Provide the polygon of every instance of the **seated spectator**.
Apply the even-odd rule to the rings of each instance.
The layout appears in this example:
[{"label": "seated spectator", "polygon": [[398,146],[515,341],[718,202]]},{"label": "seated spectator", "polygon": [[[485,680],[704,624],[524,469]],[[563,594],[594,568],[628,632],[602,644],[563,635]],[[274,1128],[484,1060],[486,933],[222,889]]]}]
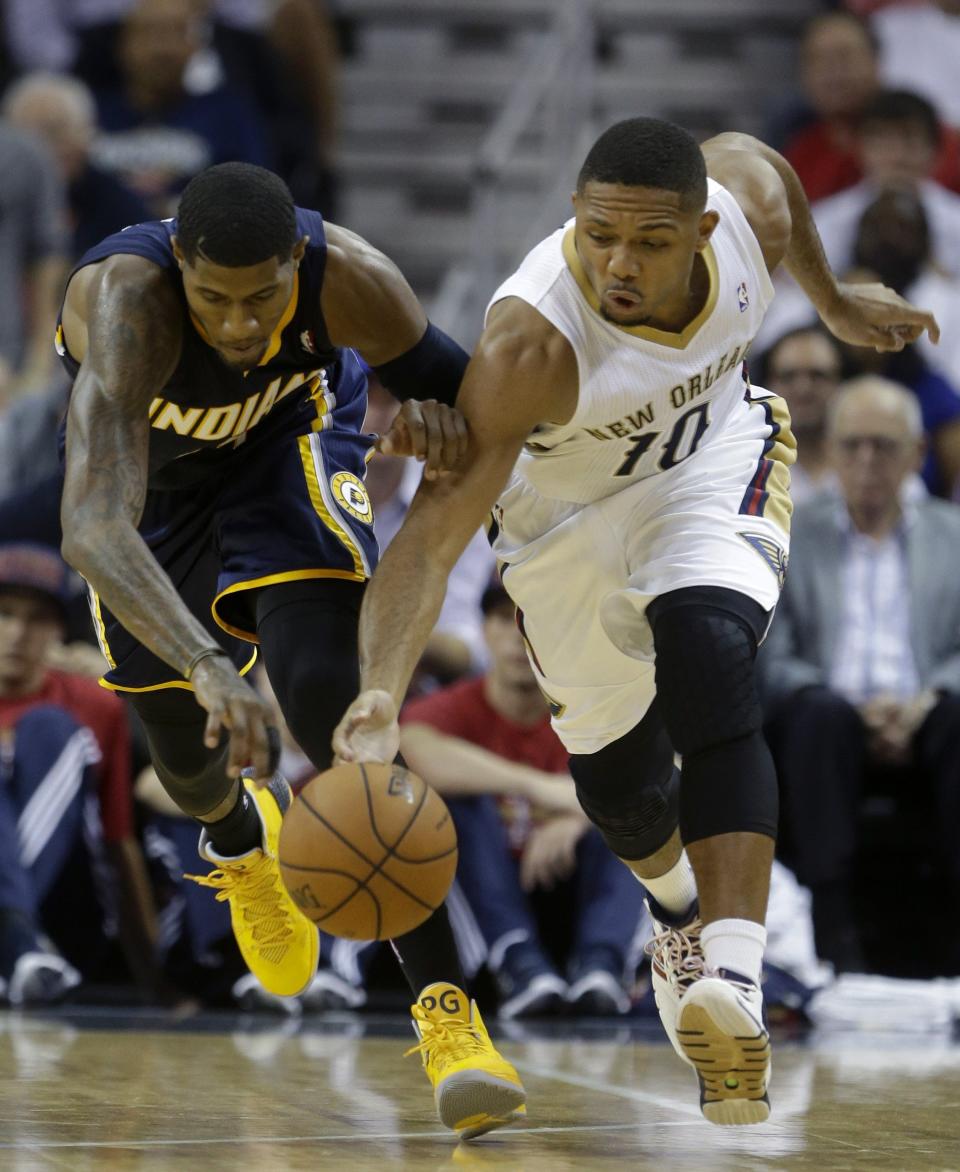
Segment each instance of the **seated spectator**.
[{"label": "seated spectator", "polygon": [[795,169],[810,201],[820,200],[854,184],[862,177],[856,131],[860,114],[879,88],[876,43],[867,23],[849,12],[833,11],[816,16],[806,25],[800,47],[800,80],[804,98],[766,130],[765,138],[788,159]]},{"label": "seated spectator", "polygon": [[917,809],[923,794],[930,801],[929,845],[945,884],[943,929],[960,955],[960,855],[955,846],[960,806],[960,508],[931,498],[910,499],[902,488],[922,459],[922,425],[917,402],[907,391],[875,378],[858,379],[834,398],[828,418],[829,445],[842,495],[799,506],[794,517],[790,568],[784,593],[758,662],[782,790],[784,820],[792,843],[797,877],[812,890],[817,954],[841,971],[862,971],[865,961],[851,892],[863,794],[891,789],[901,807]]},{"label": "seated spectator", "polygon": [[[828,259],[835,272],[846,273],[853,265],[864,214],[884,192],[891,190],[912,195],[920,201],[927,222],[928,244],[926,263],[944,275],[960,277],[960,197],[930,178],[939,126],[936,112],[922,97],[902,91],[883,91],[870,103],[861,120],[858,138],[864,176],[855,186],[813,204],[812,211]],[[796,282],[781,267],[773,277],[777,293],[756,339],[756,346],[762,351],[787,331],[816,321],[816,313]]]},{"label": "seated spectator", "polygon": [[931,370],[945,378],[955,389],[960,388],[960,278],[947,276],[932,260],[929,226],[923,205],[916,192],[889,187],[866,209],[860,222],[854,252],[854,265],[877,275],[879,279],[914,303],[935,314],[941,331],[940,341],[935,345],[925,334],[917,343],[917,350]]},{"label": "seated spectator", "polygon": [[176,196],[194,174],[211,165],[233,159],[269,167],[270,161],[263,124],[257,108],[245,93],[222,84],[202,94],[189,94],[184,81],[187,65],[202,45],[203,26],[194,0],[139,0],[125,18],[119,40],[120,86],[96,90],[101,134],[94,144],[93,156],[98,165],[121,179],[147,202],[156,217],[172,215]]},{"label": "seated spectator", "polygon": [[94,244],[129,225],[149,219],[150,214],[144,202],[117,179],[91,162],[90,151],[96,131],[96,107],[88,88],[77,79],[54,74],[36,73],[25,76],[13,84],[4,95],[3,111],[10,124],[35,135],[44,141],[58,165],[61,177],[66,186],[72,233],[71,259],[76,260]]},{"label": "seated spectator", "polygon": [[[630,1004],[623,985],[628,956],[641,914],[642,890],[628,869],[614,857],[578,806],[565,751],[550,726],[548,707],[528,663],[513,604],[501,586],[490,586],[483,595],[484,630],[491,658],[489,673],[408,703],[402,715],[401,752],[411,768],[446,797],[457,828],[459,849],[457,882],[478,923],[488,951],[488,964],[502,991],[501,1016],[509,1018],[559,1009],[565,1004],[582,1013],[625,1013]],[[531,903],[531,892],[553,891],[572,928],[573,938],[564,981],[541,940]]]},{"label": "seated spectator", "polygon": [[881,91],[863,112],[857,134],[864,177],[857,185],[813,205],[813,216],[833,271],[842,272],[852,264],[858,227],[864,212],[882,190],[890,186],[916,191],[924,207],[930,230],[930,258],[946,272],[960,277],[960,197],[933,179],[941,128],[937,112],[929,102],[910,91]]},{"label": "seated spectator", "polygon": [[954,127],[960,126],[960,75],[956,64],[960,61],[960,4],[955,0],[932,0],[932,2],[889,5],[873,17],[872,26],[879,41],[881,74],[886,85],[913,89],[921,93],[940,108],[946,120]]},{"label": "seated spectator", "polygon": [[[118,920],[121,942],[130,970],[144,991],[153,989],[154,915],[142,854],[133,833],[129,735],[123,703],[87,676],[48,667],[48,661],[62,639],[70,580],[67,568],[54,550],[24,545],[0,545],[0,912],[0,977],[11,1004],[56,1001],[81,981],[77,969],[54,951],[45,939],[44,902],[79,851],[84,854],[92,887],[103,903],[97,921]],[[101,940],[73,940],[76,964],[94,963]],[[95,884],[105,865],[112,880],[108,888]],[[70,908],[71,917],[83,921],[83,908]]]},{"label": "seated spectator", "polygon": [[797,440],[797,460],[791,468],[790,497],[797,506],[821,492],[836,488],[836,478],[829,457],[826,440],[826,419],[829,403],[840,388],[842,355],[836,340],[817,324],[788,332],[776,342],[763,358],[763,385],[786,399],[790,414],[792,430]]},{"label": "seated spectator", "polygon": [[0,414],[8,401],[23,394],[44,390],[50,384],[55,368],[55,357],[51,344],[68,264],[67,219],[63,187],[52,159],[42,143],[0,118],[0,306]]},{"label": "seated spectator", "polygon": [[[452,570],[440,615],[426,647],[413,686],[415,692],[429,685],[430,681],[448,683],[468,673],[482,669],[486,662],[486,648],[480,618],[480,597],[495,568],[495,560],[485,534],[479,529]],[[374,528],[382,554],[398,530],[416,492],[422,473],[422,466],[415,459],[402,459],[374,452],[367,465],[366,484],[374,510]],[[397,400],[384,389],[374,372],[368,371],[368,405],[364,429],[379,435],[387,431],[399,408]]]}]

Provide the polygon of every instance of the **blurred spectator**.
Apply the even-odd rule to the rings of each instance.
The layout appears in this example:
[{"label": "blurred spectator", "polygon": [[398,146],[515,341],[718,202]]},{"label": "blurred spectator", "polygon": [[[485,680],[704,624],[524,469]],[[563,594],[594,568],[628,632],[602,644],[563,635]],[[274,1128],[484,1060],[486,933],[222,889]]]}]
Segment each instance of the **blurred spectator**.
[{"label": "blurred spectator", "polygon": [[[408,703],[402,714],[401,751],[409,766],[446,797],[457,828],[459,851],[457,882],[477,920],[488,951],[488,964],[502,991],[501,1016],[514,1017],[559,1009],[565,1002],[581,1012],[615,1014],[630,1008],[623,986],[628,955],[641,913],[642,890],[628,869],[614,857],[578,806],[565,750],[550,726],[548,706],[531,671],[512,601],[501,586],[491,586],[483,595],[484,631],[491,655],[489,673]],[[529,896],[536,891],[553,891],[574,934],[564,982],[540,939]]]},{"label": "blurred spectator", "polygon": [[778,340],[764,358],[764,385],[785,399],[789,407],[792,430],[797,440],[797,460],[791,469],[791,498],[796,506],[823,491],[835,488],[836,478],[830,462],[826,439],[826,421],[828,406],[841,384],[842,354],[835,340],[819,326],[812,325],[789,332]]},{"label": "blurred spectator", "polygon": [[219,84],[201,94],[190,94],[185,85],[186,66],[203,45],[203,25],[194,0],[139,0],[123,21],[118,47],[121,84],[96,91],[101,132],[92,149],[96,163],[120,178],[148,202],[155,216],[171,215],[176,196],[192,176],[209,165],[235,159],[269,167],[270,161],[263,124],[255,105],[243,91]]},{"label": "blurred spectator", "polygon": [[917,342],[917,350],[931,369],[942,375],[956,389],[960,389],[960,278],[946,276],[932,260],[929,226],[922,202],[915,191],[894,188],[883,191],[865,211],[859,226],[854,252],[854,265],[875,274],[881,280],[916,304],[934,313],[941,328],[941,340],[936,345],[925,335]]},{"label": "blurred spectator", "polygon": [[829,415],[829,445],[842,496],[800,505],[794,516],[790,570],[782,598],[759,661],[789,829],[798,877],[812,889],[817,954],[841,970],[858,971],[864,964],[850,889],[863,793],[891,790],[900,804],[918,811],[924,793],[930,798],[929,843],[949,886],[943,930],[959,943],[960,855],[955,846],[960,807],[960,508],[927,498],[909,500],[903,485],[922,460],[922,426],[917,402],[905,390],[878,378],[859,378],[834,399]]},{"label": "blurred spectator", "polygon": [[68,263],[67,222],[63,188],[47,149],[33,137],[0,120],[0,306],[0,413],[10,397],[46,388],[54,371],[54,355],[51,343]]},{"label": "blurred spectator", "polygon": [[[193,0],[199,33],[199,46],[186,64],[183,85],[189,94],[200,95],[223,85],[248,92],[266,123],[275,169],[288,181],[297,202],[334,217],[335,179],[331,162],[336,132],[339,49],[335,29],[324,0]],[[99,92],[122,86],[118,57],[121,23],[135,0],[75,0],[70,5],[53,0],[5,0],[11,42],[22,70],[71,70]]]},{"label": "blurred spectator", "polygon": [[[0,544],[0,911],[0,974],[13,1004],[57,1000],[79,982],[79,973],[46,944],[41,914],[43,903],[79,850],[84,852],[93,888],[101,898],[104,923],[119,921],[120,938],[131,971],[145,991],[152,988],[155,927],[152,901],[140,848],[133,835],[129,736],[123,703],[86,675],[47,666],[62,641],[71,577],[56,551],[38,546]],[[97,954],[99,940],[73,940],[81,966]],[[75,918],[83,919],[81,909],[73,909]]]},{"label": "blurred spectator", "polygon": [[868,25],[849,12],[835,11],[815,16],[806,27],[800,47],[800,79],[804,98],[767,130],[766,137],[794,166],[810,200],[822,199],[856,183],[861,176],[856,130],[860,113],[878,89],[877,46]]},{"label": "blurred spectator", "polygon": [[[803,96],[771,121],[764,137],[792,163],[811,201],[823,199],[857,183],[865,173],[858,130],[861,117],[880,90],[877,38],[867,22],[850,12],[841,10],[823,13],[813,18],[806,28],[800,50],[800,77]],[[937,127],[938,138],[930,177],[946,186],[960,192],[960,136],[952,126]],[[899,83],[910,91],[923,89],[906,78]],[[935,94],[930,99],[939,107]]]},{"label": "blurred spectator", "polygon": [[[56,438],[59,426],[67,405],[68,380],[54,376],[48,390],[15,400],[0,417],[0,505],[14,495],[31,489],[42,482],[56,479],[58,486],[52,490],[56,500],[51,508],[58,511],[61,477]],[[46,534],[41,543],[56,546],[60,544],[59,525],[55,522],[52,531],[37,514],[38,531]],[[0,509],[0,542],[13,536],[5,528],[2,509]]]},{"label": "blurred spectator", "polygon": [[940,126],[936,111],[925,99],[906,91],[883,91],[877,95],[864,112],[860,123],[859,142],[864,178],[856,186],[815,204],[812,210],[828,260],[835,271],[841,272],[852,264],[858,225],[866,209],[886,187],[896,187],[915,191],[922,202],[930,228],[931,257],[945,272],[960,276],[960,197],[931,179],[939,140]]},{"label": "blurred spectator", "polygon": [[940,109],[946,121],[954,127],[960,126],[960,0],[934,0],[923,4],[892,4],[875,14],[871,21],[880,45],[881,74],[886,85],[900,86],[920,92]]},{"label": "blurred spectator", "polygon": [[96,106],[87,87],[76,79],[55,74],[33,73],[15,82],[4,95],[3,111],[9,123],[44,140],[59,167],[61,177],[66,185],[72,232],[71,256],[74,261],[100,240],[130,225],[149,219],[150,215],[144,202],[117,179],[93,164],[89,157],[96,130]]},{"label": "blurred spectator", "polygon": [[[422,658],[418,675],[431,677],[443,684],[486,665],[486,651],[479,606],[481,595],[495,569],[495,560],[485,534],[478,530],[452,571],[440,615]],[[366,485],[374,508],[374,527],[382,554],[398,530],[420,483],[422,468],[416,460],[383,455],[374,452],[367,465]],[[368,406],[364,428],[379,435],[387,431],[399,407],[397,400],[384,389],[373,372],[368,372]]]}]

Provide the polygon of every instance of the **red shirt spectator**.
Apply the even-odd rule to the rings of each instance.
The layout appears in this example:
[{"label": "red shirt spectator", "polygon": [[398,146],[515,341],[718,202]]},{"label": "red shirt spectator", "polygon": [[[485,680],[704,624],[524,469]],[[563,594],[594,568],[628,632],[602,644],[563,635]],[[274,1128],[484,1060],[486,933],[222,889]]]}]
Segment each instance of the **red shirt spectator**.
[{"label": "red shirt spectator", "polygon": [[101,688],[94,680],[56,670],[49,670],[39,690],[28,696],[0,697],[0,729],[9,728],[26,712],[41,705],[52,705],[67,711],[92,732],[101,752],[101,761],[98,767],[100,806],[104,837],[107,842],[118,842],[133,834],[130,737],[124,705],[116,695]]},{"label": "red shirt spectator", "polygon": [[[502,715],[489,703],[484,690],[484,679],[480,677],[462,681],[408,703],[401,714],[401,723],[420,723],[430,725],[441,733],[468,741],[503,758],[547,772],[568,774],[568,753],[551,727],[548,713],[534,725],[519,724]],[[517,855],[521,852],[537,816],[525,798],[499,794],[496,799],[506,826],[511,847]]]}]

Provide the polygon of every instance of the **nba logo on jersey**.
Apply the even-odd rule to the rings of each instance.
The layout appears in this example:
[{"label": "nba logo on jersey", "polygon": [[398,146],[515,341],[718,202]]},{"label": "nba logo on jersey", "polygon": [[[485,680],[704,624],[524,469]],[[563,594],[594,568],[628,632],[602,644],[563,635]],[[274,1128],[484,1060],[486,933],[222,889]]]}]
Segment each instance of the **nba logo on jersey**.
[{"label": "nba logo on jersey", "polygon": [[749,298],[746,283],[745,281],[741,281],[738,287],[737,292],[739,308],[741,313],[745,312],[749,305]]},{"label": "nba logo on jersey", "polygon": [[317,353],[313,331],[306,329],[300,333],[300,340],[302,348],[309,353],[313,354]]}]

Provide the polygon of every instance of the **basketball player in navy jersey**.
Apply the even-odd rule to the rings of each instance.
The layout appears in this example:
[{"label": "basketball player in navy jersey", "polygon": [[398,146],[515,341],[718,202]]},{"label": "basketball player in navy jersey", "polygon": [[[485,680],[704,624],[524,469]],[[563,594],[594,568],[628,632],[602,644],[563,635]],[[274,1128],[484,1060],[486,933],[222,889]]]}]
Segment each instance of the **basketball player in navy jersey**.
[{"label": "basketball player in navy jersey", "polygon": [[[311,982],[318,960],[317,930],[294,906],[279,876],[276,841],[291,792],[274,772],[269,709],[244,678],[259,650],[287,724],[318,770],[330,766],[333,725],[358,686],[357,625],[362,592],[378,558],[363,470],[375,438],[361,434],[367,391],[357,353],[404,404],[397,422],[380,443],[385,450],[424,458],[427,478],[451,468],[466,450],[464,421],[452,407],[468,357],[426,315],[395,265],[361,238],[295,206],[285,185],[270,172],[246,164],[223,164],[201,173],[185,188],[175,220],[134,225],[88,251],[69,278],[58,331],[58,350],[74,381],[66,424],[63,553],[89,584],[93,614],[109,669],[104,685],[126,694],[143,720],[157,774],[178,806],[201,823],[199,854],[218,868],[200,880],[230,902],[232,925],[245,961],[269,991],[296,995]],[[478,1022],[460,1031],[437,1030],[446,1074],[442,1119],[466,1137],[501,1125],[523,1109],[523,1087]],[[465,1002],[463,979],[444,908],[394,946],[416,997],[440,980]]]},{"label": "basketball player in navy jersey", "polygon": [[750,384],[743,360],[774,291],[768,274],[784,261],[834,334],[849,343],[896,351],[937,325],[933,318],[880,285],[844,285],[829,271],[797,176],[783,158],[747,135],[721,135],[700,147],[687,132],[662,120],[636,117],[614,125],[594,144],[579,173],[572,220],[537,246],[498,290],[457,401],[471,429],[467,460],[447,479],[421,487],[365,598],[360,633],[363,691],[338,727],[334,746],[343,760],[391,760],[397,745],[396,711],[442,599],[446,575],[472,533],[492,508],[491,536],[536,675],[550,702],[554,727],[569,753],[582,808],[647,889],[655,927],[652,978],[663,1025],[678,1053],[698,1074],[702,1114],[714,1124],[753,1124],[767,1119],[770,1054],[760,983],[769,879],[777,825],[777,787],[754,686],[754,658],[779,595],[789,550],[789,467],[796,450],[783,400]]}]

